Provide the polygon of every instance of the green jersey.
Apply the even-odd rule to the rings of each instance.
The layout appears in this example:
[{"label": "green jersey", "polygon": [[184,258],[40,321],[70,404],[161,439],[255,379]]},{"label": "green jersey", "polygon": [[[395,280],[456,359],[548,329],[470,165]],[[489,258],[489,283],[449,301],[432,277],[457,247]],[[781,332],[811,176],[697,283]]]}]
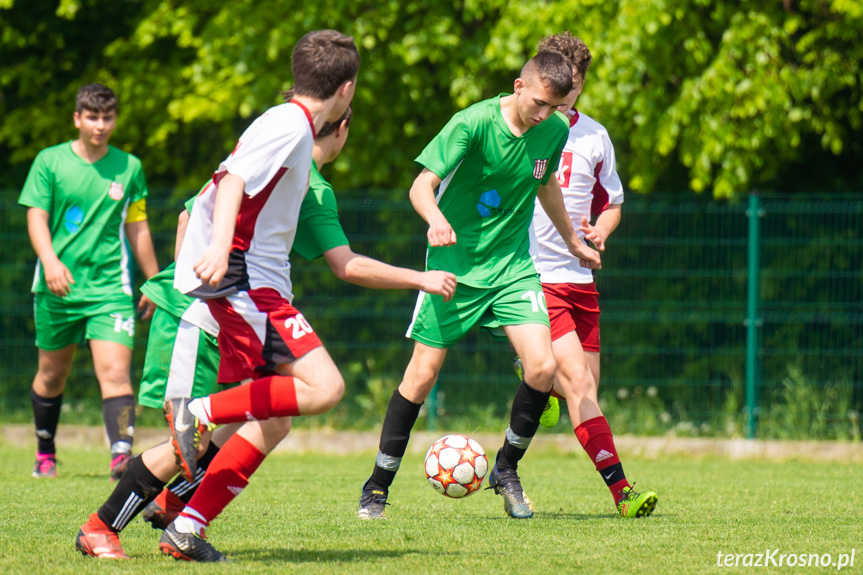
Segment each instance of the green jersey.
[{"label": "green jersey", "polygon": [[[37,156],[30,170],[19,200],[20,205],[45,210],[49,215],[49,224],[54,252],[71,273],[76,283],[70,285],[71,293],[63,299],[69,302],[101,301],[132,296],[132,288],[129,253],[126,245],[124,226],[129,205],[146,197],[147,189],[140,159],[111,146],[106,156],[91,165],[73,152],[71,141],[42,150]],[[33,285],[33,293],[50,293],[38,260]]]},{"label": "green jersey", "polygon": [[559,113],[516,137],[506,124],[500,105],[502,95],[480,102],[456,114],[415,160],[442,179],[437,198],[438,206],[456,233],[457,244],[445,247],[429,247],[426,268],[453,272],[460,283],[479,288],[497,287],[536,273],[529,255],[529,230],[537,191],[556,171],[569,130],[568,120]]},{"label": "green jersey", "polygon": [[323,255],[323,253],[333,248],[349,244],[339,220],[335,195],[333,188],[321,175],[314,160],[311,168],[309,189],[301,206],[298,221],[297,231],[290,255],[298,254],[308,260],[313,260]]}]

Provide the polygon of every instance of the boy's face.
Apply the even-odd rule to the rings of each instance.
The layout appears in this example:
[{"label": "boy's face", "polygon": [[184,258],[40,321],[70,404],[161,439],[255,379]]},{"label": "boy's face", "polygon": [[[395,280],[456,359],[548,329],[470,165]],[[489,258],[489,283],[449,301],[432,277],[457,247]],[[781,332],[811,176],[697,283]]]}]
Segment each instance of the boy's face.
[{"label": "boy's face", "polygon": [[79,131],[79,136],[81,140],[90,146],[97,148],[107,146],[110,138],[116,127],[116,111],[102,112],[98,112],[85,109],[79,112],[77,110],[73,115],[75,126]]},{"label": "boy's face", "polygon": [[532,127],[541,123],[550,117],[561,106],[565,104],[566,98],[554,95],[551,91],[538,80],[526,82],[520,78],[515,81],[515,89],[517,96],[517,110],[520,119],[525,126]]},{"label": "boy's face", "polygon": [[584,78],[579,76],[578,74],[573,74],[573,88],[567,96],[564,105],[560,107],[560,111],[566,113],[574,107],[576,102],[582,91],[583,87]]}]

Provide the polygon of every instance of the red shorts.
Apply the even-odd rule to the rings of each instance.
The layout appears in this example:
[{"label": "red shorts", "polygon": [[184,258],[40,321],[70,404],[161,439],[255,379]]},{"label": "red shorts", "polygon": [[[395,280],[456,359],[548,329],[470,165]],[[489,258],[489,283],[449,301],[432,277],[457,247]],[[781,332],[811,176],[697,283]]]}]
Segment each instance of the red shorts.
[{"label": "red shorts", "polygon": [[221,357],[218,378],[219,383],[235,382],[250,378],[255,379],[275,374],[276,366],[294,361],[322,344],[304,316],[276,291],[270,288],[258,288],[207,301],[210,310],[220,327],[218,342]]},{"label": "red shorts", "polygon": [[575,330],[583,349],[590,352],[600,352],[600,337],[599,322],[600,312],[598,300],[599,295],[595,288],[595,282],[584,284],[565,283],[557,284],[542,284],[550,319],[552,340],[556,340]]}]

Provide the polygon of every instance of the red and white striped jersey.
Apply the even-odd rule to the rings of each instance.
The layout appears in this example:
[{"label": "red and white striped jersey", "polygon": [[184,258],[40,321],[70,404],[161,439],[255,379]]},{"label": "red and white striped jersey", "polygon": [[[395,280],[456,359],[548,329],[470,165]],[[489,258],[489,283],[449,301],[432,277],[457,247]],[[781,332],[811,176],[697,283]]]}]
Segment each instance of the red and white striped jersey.
[{"label": "red and white striped jersey", "polygon": [[[175,286],[179,291],[206,298],[219,297],[241,290],[272,288],[289,301],[293,300],[289,256],[295,236],[300,207],[308,188],[315,131],[309,111],[299,103],[293,101],[269,109],[244,132],[232,154],[221,163],[210,185],[203,189],[196,199],[176,265]],[[192,268],[212,239],[213,231],[213,215],[218,184],[227,173],[240,177],[245,183],[245,191],[238,214],[227,275],[217,288],[203,286]]]},{"label": "red and white striped jersey", "polygon": [[[564,203],[574,227],[578,229],[582,216],[591,219],[592,214],[599,214],[611,205],[623,203],[623,188],[616,171],[613,145],[604,126],[574,109],[569,112],[570,124],[569,136],[563,151],[557,175],[562,189]],[[542,283],[589,283],[594,281],[591,270],[580,266],[578,259],[571,255],[562,239],[537,199],[531,229],[531,255]],[[579,238],[583,239],[583,233],[578,232]]]}]

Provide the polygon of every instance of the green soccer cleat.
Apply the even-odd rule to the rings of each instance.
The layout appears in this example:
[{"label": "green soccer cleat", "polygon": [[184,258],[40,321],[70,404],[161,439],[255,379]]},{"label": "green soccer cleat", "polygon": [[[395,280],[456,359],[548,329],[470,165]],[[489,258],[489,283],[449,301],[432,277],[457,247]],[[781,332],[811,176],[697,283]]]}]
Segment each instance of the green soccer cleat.
[{"label": "green soccer cleat", "polygon": [[634,491],[634,482],[632,487],[624,487],[620,492],[622,496],[617,505],[620,516],[626,518],[637,518],[649,516],[654,510],[656,506],[658,498],[656,493],[652,491],[641,493]]},{"label": "green soccer cleat", "polygon": [[539,422],[543,427],[552,428],[558,424],[560,417],[560,406],[558,398],[553,396],[549,396],[547,404],[540,418]]}]

